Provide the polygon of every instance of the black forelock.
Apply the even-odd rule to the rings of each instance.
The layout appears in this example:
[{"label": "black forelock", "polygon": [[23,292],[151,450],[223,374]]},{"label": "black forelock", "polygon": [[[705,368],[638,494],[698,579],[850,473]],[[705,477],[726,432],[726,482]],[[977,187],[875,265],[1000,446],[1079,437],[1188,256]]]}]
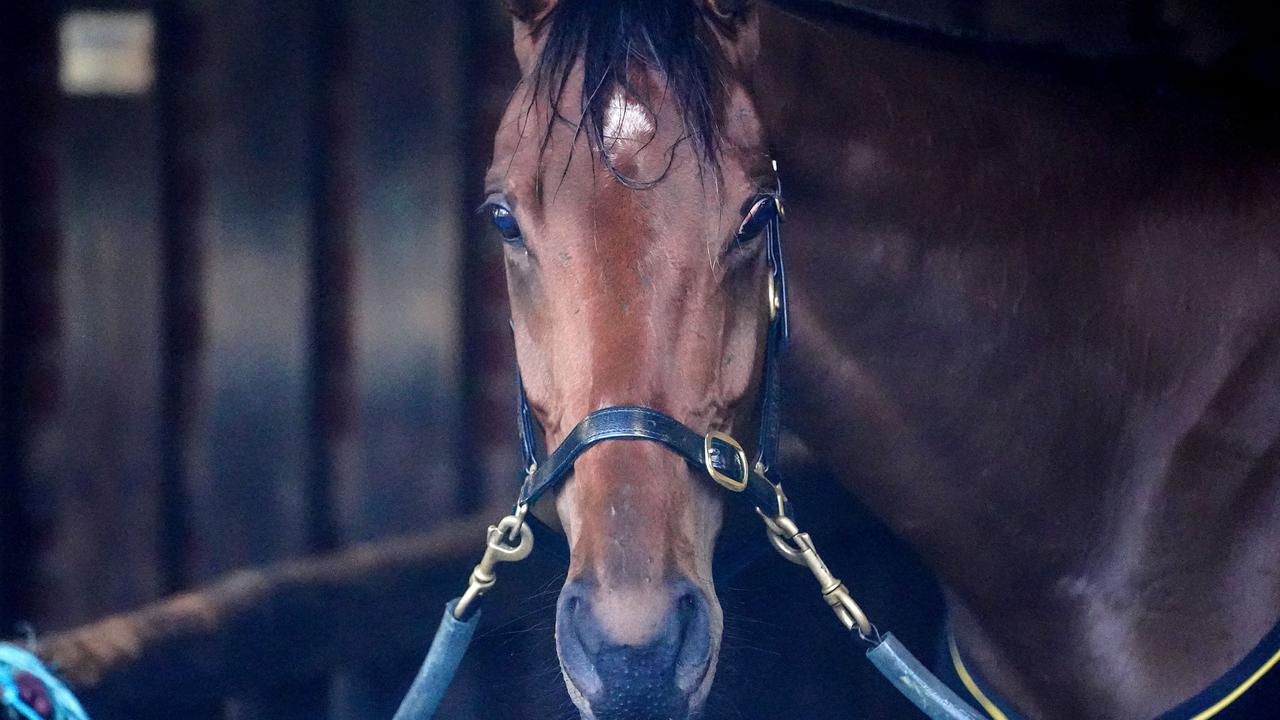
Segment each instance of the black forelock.
[{"label": "black forelock", "polygon": [[[654,103],[673,101],[682,115],[685,133],[681,140],[689,142],[704,166],[714,167],[719,141],[717,123],[721,92],[721,72],[712,28],[696,0],[562,0],[533,27],[533,32],[544,35],[544,45],[533,72],[535,98],[541,96],[549,103],[553,118],[567,119],[585,134],[611,173],[630,186],[650,186],[662,178],[631,179],[612,166],[606,152],[603,119],[608,103],[619,89],[643,103],[656,116]],[[577,61],[583,68],[580,118],[560,118],[557,110]],[[636,80],[654,74],[665,84],[665,97],[650,98]],[[549,125],[543,143],[544,151],[552,133]]]}]

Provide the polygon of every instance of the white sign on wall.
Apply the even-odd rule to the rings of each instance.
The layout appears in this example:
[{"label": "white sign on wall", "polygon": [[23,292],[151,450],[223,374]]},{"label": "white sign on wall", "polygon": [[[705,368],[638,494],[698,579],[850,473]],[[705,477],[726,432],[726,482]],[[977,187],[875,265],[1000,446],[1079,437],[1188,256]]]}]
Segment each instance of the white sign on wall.
[{"label": "white sign on wall", "polygon": [[72,11],[63,16],[60,28],[60,81],[64,93],[75,95],[135,95],[148,93],[154,80],[154,20],[150,12],[88,11]]}]

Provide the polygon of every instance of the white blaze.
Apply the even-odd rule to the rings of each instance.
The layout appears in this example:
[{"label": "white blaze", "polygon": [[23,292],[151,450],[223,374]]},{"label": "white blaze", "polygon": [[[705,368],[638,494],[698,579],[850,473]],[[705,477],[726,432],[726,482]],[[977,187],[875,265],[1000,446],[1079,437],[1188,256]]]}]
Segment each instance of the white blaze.
[{"label": "white blaze", "polygon": [[622,90],[617,90],[611,99],[605,111],[603,133],[607,150],[612,158],[616,156],[623,143],[634,142],[646,142],[651,138],[654,131],[653,121],[648,112],[641,104],[630,101]]}]

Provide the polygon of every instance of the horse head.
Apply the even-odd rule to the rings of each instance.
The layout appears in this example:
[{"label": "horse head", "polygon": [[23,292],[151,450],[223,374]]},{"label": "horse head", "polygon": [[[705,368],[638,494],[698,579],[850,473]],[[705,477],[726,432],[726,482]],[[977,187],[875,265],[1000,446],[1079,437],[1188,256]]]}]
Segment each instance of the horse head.
[{"label": "horse head", "polygon": [[[758,396],[770,319],[770,271],[756,210],[777,189],[759,119],[743,77],[752,59],[754,29],[747,4],[690,0],[550,0],[512,3],[515,52],[524,76],[502,118],[487,179],[485,208],[503,241],[517,355],[527,398],[547,448],[557,448],[582,418],[602,408],[626,405],[653,408],[698,431],[750,437],[759,420]],[[723,515],[721,493],[691,464],[657,443],[605,442],[582,454],[554,503],[570,545],[571,561],[557,609],[556,631],[559,659],[570,694],[586,718],[685,718],[698,713],[713,681],[723,619],[712,582],[712,557]]]}]

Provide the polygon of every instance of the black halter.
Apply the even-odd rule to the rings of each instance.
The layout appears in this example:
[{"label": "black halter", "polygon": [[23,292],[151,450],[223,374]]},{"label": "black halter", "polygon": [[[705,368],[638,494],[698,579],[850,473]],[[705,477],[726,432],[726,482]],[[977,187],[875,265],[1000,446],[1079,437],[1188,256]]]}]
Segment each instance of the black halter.
[{"label": "black halter", "polygon": [[[518,427],[525,474],[517,507],[529,507],[571,475],[576,459],[594,445],[609,440],[641,440],[659,443],[674,451],[711,480],[748,504],[772,517],[781,511],[789,515],[792,511],[772,470],[778,451],[780,428],[780,357],[789,343],[787,292],[780,233],[783,208],[779,192],[759,196],[744,217],[739,232],[763,220],[767,257],[770,267],[768,302],[771,322],[767,333],[759,411],[758,455],[751,463],[739,442],[722,432],[699,433],[667,414],[642,406],[615,406],[594,411],[581,420],[548,458],[538,461],[534,418],[518,374]],[[764,545],[754,542],[743,545],[747,552],[718,552],[715,563],[717,577],[726,578],[746,566]],[[529,513],[527,520],[539,534],[539,542],[550,541],[556,554],[568,556],[564,540]]]}]

